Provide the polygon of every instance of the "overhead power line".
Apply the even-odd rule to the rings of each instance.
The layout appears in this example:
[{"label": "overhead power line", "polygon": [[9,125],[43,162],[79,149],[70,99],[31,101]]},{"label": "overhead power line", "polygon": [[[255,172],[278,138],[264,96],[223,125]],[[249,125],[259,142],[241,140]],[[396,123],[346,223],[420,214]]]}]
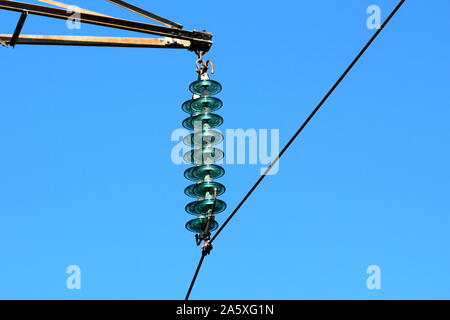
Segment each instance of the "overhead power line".
[{"label": "overhead power line", "polygon": [[[401,0],[379,28],[365,45],[338,79],[317,105],[299,128],[290,139],[288,142],[274,159],[270,165],[251,188],[214,235],[211,239],[210,244],[214,241],[227,225],[241,207],[267,175],[275,164],[276,164],[306,126],[327,100],[355,65],[370,46],[397,12],[399,10],[406,0]],[[188,300],[206,254],[202,254],[193,278],[191,282],[185,299]]]}]

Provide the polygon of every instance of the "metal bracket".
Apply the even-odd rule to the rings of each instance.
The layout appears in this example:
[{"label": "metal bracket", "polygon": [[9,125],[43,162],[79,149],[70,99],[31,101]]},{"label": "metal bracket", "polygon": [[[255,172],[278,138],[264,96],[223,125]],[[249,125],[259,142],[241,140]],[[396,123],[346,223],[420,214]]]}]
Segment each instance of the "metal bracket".
[{"label": "metal bracket", "polygon": [[211,233],[209,232],[205,233],[203,232],[200,234],[196,234],[195,237],[196,243],[198,247],[202,242],[203,241],[208,241],[210,239]]},{"label": "metal bracket", "polygon": [[16,27],[13,35],[9,43],[10,46],[14,48],[16,44],[22,30],[24,24],[28,15],[28,11],[24,10],[21,15],[19,19],[18,23]]},{"label": "metal bracket", "polygon": [[213,248],[211,241],[211,240],[207,239],[209,240],[204,241],[202,245],[202,255],[206,256],[207,254],[208,256]]}]

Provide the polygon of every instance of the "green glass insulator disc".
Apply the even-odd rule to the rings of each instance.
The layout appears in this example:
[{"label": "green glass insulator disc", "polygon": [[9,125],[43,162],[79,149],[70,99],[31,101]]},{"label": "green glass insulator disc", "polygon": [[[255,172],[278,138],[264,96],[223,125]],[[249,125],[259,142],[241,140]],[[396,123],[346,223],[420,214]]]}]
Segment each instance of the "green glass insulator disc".
[{"label": "green glass insulator disc", "polygon": [[214,189],[217,189],[217,196],[218,196],[222,195],[225,191],[225,186],[217,182],[211,182],[203,182],[196,184],[191,185],[186,188],[184,193],[188,196],[195,198],[205,198],[206,194],[208,194],[208,192],[210,196],[214,196]]},{"label": "green glass insulator disc", "polygon": [[209,146],[212,146],[218,144],[222,142],[224,138],[220,131],[214,130],[203,130],[200,132],[191,134],[186,136],[183,140],[184,144],[190,146],[198,148]]},{"label": "green glass insulator disc", "polygon": [[192,114],[194,113],[191,108],[191,105],[192,99],[190,100],[185,101],[182,105],[182,110],[187,113]]},{"label": "green glass insulator disc", "polygon": [[[204,199],[206,200],[201,200],[192,202],[186,205],[185,210],[189,213],[195,215],[201,215],[205,216],[208,215],[210,209],[213,209],[214,201],[213,199]],[[223,212],[226,208],[226,204],[223,200],[216,199],[216,203],[214,209],[214,214],[217,214]]]},{"label": "green glass insulator disc", "polygon": [[183,103],[182,108],[186,113],[194,114],[197,113],[204,113],[213,112],[221,108],[223,105],[222,101],[220,99],[213,97],[200,97],[200,98],[189,100]]},{"label": "green glass insulator disc", "polygon": [[214,128],[218,127],[223,124],[223,118],[218,115],[212,113],[208,113],[206,114],[201,114],[187,118],[183,121],[183,127],[190,130],[194,130],[194,127],[199,129],[203,129],[206,124],[210,128]]},{"label": "green glass insulator disc", "polygon": [[211,147],[213,148],[204,148],[196,149],[186,152],[183,157],[184,161],[193,164],[197,165],[208,164],[212,164],[219,161],[223,159],[224,155],[223,151],[217,148]]},{"label": "green glass insulator disc", "polygon": [[185,178],[190,180],[193,181],[199,181],[203,180],[207,177],[209,177],[209,179],[217,179],[223,176],[225,172],[225,170],[221,167],[217,165],[211,164],[209,165],[204,165],[188,168],[184,173]]},{"label": "green glass insulator disc", "polygon": [[222,101],[220,99],[213,97],[201,97],[196,99],[195,99],[191,102],[190,106],[193,112],[213,112],[221,108],[223,105]]},{"label": "green glass insulator disc", "polygon": [[[192,232],[198,233],[202,233],[205,229],[207,224],[208,218],[198,218],[196,219],[190,220],[190,221],[186,223],[186,229]],[[209,230],[207,231],[211,232],[217,229],[218,228],[218,224],[215,220],[211,220],[209,224]]]},{"label": "green glass insulator disc", "polygon": [[216,81],[212,80],[199,80],[192,83],[189,88],[192,93],[201,95],[202,96],[207,96],[214,95],[218,93],[222,90],[222,87],[220,83]]}]

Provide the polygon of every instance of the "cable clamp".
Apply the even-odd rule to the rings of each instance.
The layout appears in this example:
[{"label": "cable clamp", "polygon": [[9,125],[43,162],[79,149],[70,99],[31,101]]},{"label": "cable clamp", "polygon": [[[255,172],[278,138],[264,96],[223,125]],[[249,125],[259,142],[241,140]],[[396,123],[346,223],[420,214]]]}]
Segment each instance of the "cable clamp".
[{"label": "cable clamp", "polygon": [[196,233],[195,238],[197,246],[198,246],[203,242],[201,241],[206,241],[210,239],[211,232],[210,234],[210,232],[204,233],[206,232],[201,232],[203,233],[197,234]]},{"label": "cable clamp", "polygon": [[213,248],[212,243],[210,239],[203,241],[202,248],[201,246],[203,256],[209,255],[211,251]]}]

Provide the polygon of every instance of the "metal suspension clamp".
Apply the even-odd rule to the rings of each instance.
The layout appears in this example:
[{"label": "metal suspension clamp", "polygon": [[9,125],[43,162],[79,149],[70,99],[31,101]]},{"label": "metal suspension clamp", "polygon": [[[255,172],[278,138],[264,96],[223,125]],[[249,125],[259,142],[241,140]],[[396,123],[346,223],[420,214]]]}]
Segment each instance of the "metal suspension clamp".
[{"label": "metal suspension clamp", "polygon": [[197,234],[196,233],[195,238],[197,246],[198,246],[204,241],[208,241],[210,239],[211,233],[209,232],[203,232],[199,234]]},{"label": "metal suspension clamp", "polygon": [[201,248],[202,249],[202,253],[204,256],[209,255],[211,251],[213,248],[212,243],[210,239],[207,239],[209,240],[204,241]]}]

